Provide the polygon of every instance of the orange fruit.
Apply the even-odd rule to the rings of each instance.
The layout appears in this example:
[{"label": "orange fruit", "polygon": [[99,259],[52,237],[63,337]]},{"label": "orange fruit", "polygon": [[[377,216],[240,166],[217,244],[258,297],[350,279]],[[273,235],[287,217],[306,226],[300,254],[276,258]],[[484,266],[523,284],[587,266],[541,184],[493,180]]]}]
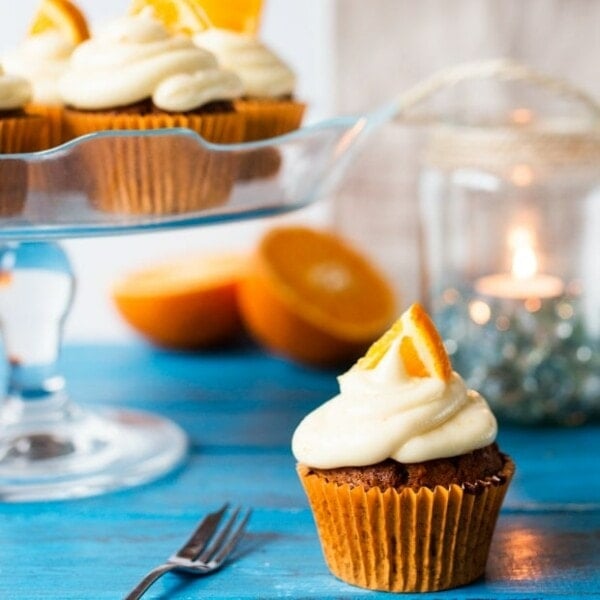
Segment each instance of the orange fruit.
[{"label": "orange fruit", "polygon": [[444,346],[443,341],[432,320],[420,304],[416,303],[409,307],[387,332],[371,346],[365,356],[358,361],[360,368],[371,369],[376,366],[392,345],[395,340],[399,339],[399,357],[407,374],[414,377],[435,377],[447,382],[452,374],[452,366]]},{"label": "orange fruit", "polygon": [[133,0],[130,9],[130,14],[137,14],[150,7],[156,19],[162,22],[167,29],[173,33],[179,33],[190,35],[204,30],[211,25],[205,13],[195,0]]},{"label": "orange fruit", "polygon": [[196,4],[202,7],[213,26],[231,30],[252,35],[256,33],[259,27],[263,4],[263,0],[195,0]]},{"label": "orange fruit", "polygon": [[86,19],[78,7],[68,0],[42,0],[41,4],[29,29],[29,35],[35,35],[54,30],[58,31],[74,44],[78,44],[89,38],[89,32]]},{"label": "orange fruit", "polygon": [[321,366],[339,364],[344,361],[355,359],[391,322],[395,309],[394,294],[389,284],[368,260],[334,234],[299,226],[282,226],[269,231],[259,243],[246,276],[239,284],[239,305],[243,321],[251,334],[269,349],[300,362]]},{"label": "orange fruit", "polygon": [[116,283],[112,291],[113,298],[120,313],[129,324],[150,341],[160,346],[177,349],[189,349],[204,348],[224,343],[233,338],[242,329],[237,306],[237,287],[247,262],[242,256],[229,254],[177,259],[127,274]]}]

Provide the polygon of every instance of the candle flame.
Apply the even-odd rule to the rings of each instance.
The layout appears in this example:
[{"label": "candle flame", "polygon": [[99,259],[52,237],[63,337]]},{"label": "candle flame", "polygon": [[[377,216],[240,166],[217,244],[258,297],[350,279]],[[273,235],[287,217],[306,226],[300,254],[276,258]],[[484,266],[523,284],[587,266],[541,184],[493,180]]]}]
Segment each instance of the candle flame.
[{"label": "candle flame", "polygon": [[538,262],[537,257],[533,248],[533,237],[530,231],[524,228],[517,228],[511,234],[509,238],[509,244],[513,251],[512,264],[512,274],[516,279],[523,280],[532,278],[538,272]]}]

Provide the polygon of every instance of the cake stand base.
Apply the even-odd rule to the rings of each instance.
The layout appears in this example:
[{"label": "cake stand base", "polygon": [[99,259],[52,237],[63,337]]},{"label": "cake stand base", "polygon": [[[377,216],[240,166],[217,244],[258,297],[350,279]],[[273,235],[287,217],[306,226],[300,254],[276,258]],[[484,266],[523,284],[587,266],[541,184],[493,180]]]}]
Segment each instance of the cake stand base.
[{"label": "cake stand base", "polygon": [[0,244],[0,327],[7,366],[7,392],[0,404],[0,502],[78,498],[136,485],[155,479],[175,467],[186,454],[186,438],[181,429],[166,419],[146,413],[123,410],[87,411],[71,401],[66,391],[64,378],[60,375],[57,362],[62,334],[62,327],[73,298],[74,278],[68,258],[59,245],[47,242]]},{"label": "cake stand base", "polygon": [[[185,434],[176,424],[155,415],[137,411],[117,410],[90,413],[75,406],[65,407],[69,417],[54,424],[47,422],[41,424],[39,418],[44,411],[39,405],[35,411],[35,419],[20,418],[13,428],[9,426],[0,441],[0,501],[6,502],[69,499],[94,495],[141,484],[160,477],[178,465],[186,454],[187,444]],[[10,411],[10,407],[4,407],[5,417]]]}]

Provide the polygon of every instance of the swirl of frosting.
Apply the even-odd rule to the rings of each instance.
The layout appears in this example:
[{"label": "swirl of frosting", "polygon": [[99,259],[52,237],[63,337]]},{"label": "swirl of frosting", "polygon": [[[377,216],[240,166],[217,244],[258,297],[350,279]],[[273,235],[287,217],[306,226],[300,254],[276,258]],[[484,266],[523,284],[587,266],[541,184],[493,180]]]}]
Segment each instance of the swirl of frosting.
[{"label": "swirl of frosting", "polygon": [[[213,54],[196,46],[190,39],[183,36],[171,36],[163,25],[152,17],[151,11],[143,11],[137,15],[130,15],[117,20],[98,35],[79,45],[73,54],[67,71],[59,82],[60,92],[66,104],[80,109],[99,110],[129,105],[152,97],[161,84],[176,75],[185,74],[189,75],[206,70],[217,69],[217,61]],[[222,85],[214,78],[215,85]]]},{"label": "swirl of frosting", "polygon": [[253,36],[216,28],[211,28],[194,36],[194,42],[200,47],[205,48],[215,54],[221,66],[235,72],[240,78],[244,85],[244,95],[249,97],[264,98],[276,98],[293,94],[296,83],[296,78],[292,70],[266,46]]},{"label": "swirl of frosting", "polygon": [[31,84],[25,78],[11,74],[6,74],[1,66],[0,69],[0,110],[9,111],[20,109],[31,100],[32,94]]},{"label": "swirl of frosting", "polygon": [[329,468],[372,465],[389,458],[404,463],[414,463],[464,454],[491,444],[495,439],[497,431],[496,420],[485,400],[475,391],[469,390],[459,375],[455,372],[448,383],[436,378],[407,377],[399,361],[398,339],[376,367],[368,370],[355,366],[339,378],[340,394],[322,405],[306,416],[296,429],[292,441],[292,450],[298,461],[314,468]]},{"label": "swirl of frosting", "polygon": [[58,32],[50,31],[27,37],[17,48],[5,55],[3,63],[7,72],[23,76],[31,82],[33,90],[33,101],[44,104],[61,104],[62,100],[58,87],[58,81],[66,69],[75,45]]},{"label": "swirl of frosting", "polygon": [[242,83],[238,76],[232,72],[220,69],[208,69],[191,74],[179,74],[165,80],[158,86],[153,95],[153,102],[160,109],[171,112],[185,112],[217,100],[231,100],[241,96],[243,89]]}]

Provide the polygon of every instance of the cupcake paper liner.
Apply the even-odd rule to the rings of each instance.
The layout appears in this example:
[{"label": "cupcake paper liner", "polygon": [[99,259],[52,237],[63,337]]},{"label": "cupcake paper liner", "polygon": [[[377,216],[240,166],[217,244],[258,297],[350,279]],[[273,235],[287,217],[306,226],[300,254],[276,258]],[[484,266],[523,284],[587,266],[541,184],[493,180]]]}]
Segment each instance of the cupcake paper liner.
[{"label": "cupcake paper liner", "polygon": [[21,214],[25,205],[28,187],[28,170],[26,162],[18,159],[3,159],[0,165],[0,218],[16,216]]},{"label": "cupcake paper liner", "polygon": [[237,177],[238,181],[250,181],[256,179],[265,179],[274,176],[279,172],[282,162],[281,154],[277,148],[273,147],[266,147],[250,151],[246,151],[240,155],[238,162]]},{"label": "cupcake paper liner", "polygon": [[283,100],[259,100],[245,99],[234,102],[236,110],[245,117],[245,130],[244,141],[258,141],[278,136],[295,130],[300,127],[305,110],[305,105],[298,102]]},{"label": "cupcake paper liner", "polygon": [[43,117],[46,121],[46,134],[39,148],[43,150],[55,147],[66,141],[63,136],[63,106],[58,106],[32,103],[26,106],[26,112],[30,115],[35,115]]},{"label": "cupcake paper liner", "polygon": [[[47,135],[46,123],[45,119],[36,116],[0,117],[0,154],[33,152],[41,148]],[[21,215],[24,207],[28,191],[28,167],[25,161],[18,159],[4,159],[0,167],[0,217],[9,217]]]},{"label": "cupcake paper liner", "polygon": [[[244,141],[249,142],[272,138],[298,129],[301,124],[305,109],[305,105],[297,102],[284,100],[260,100],[245,99],[234,102],[236,110],[245,118],[245,128]],[[281,166],[282,159],[279,151],[275,148],[261,148],[241,155],[238,166],[238,180],[247,181],[271,177],[277,174]]]},{"label": "cupcake paper liner", "polygon": [[[236,159],[228,153],[210,152],[200,147],[195,140],[175,135],[155,137],[120,137],[90,140],[81,149],[81,167],[90,172],[86,192],[93,206],[102,211],[155,215],[182,213],[207,209],[226,202],[234,182],[237,164]],[[184,127],[194,130],[207,140],[216,143],[235,143],[243,139],[243,119],[236,112],[204,115],[141,115],[82,112],[67,110],[65,114],[65,126],[68,133],[74,137],[97,131],[112,130],[152,130],[176,127]]]},{"label": "cupcake paper liner", "polygon": [[483,575],[498,514],[514,470],[514,464],[508,459],[502,472],[501,483],[476,486],[477,493],[468,492],[460,486],[422,488],[417,491],[407,488],[399,492],[391,488],[383,491],[376,487],[368,489],[328,482],[325,478],[311,473],[308,467],[298,464],[298,473],[312,509],[326,562],[332,573],[345,582],[368,589],[399,592],[420,592],[441,590],[468,584]]},{"label": "cupcake paper liner", "polygon": [[0,118],[0,153],[4,154],[34,152],[40,150],[47,139],[47,123],[45,119],[39,116],[29,115],[24,116]]}]

